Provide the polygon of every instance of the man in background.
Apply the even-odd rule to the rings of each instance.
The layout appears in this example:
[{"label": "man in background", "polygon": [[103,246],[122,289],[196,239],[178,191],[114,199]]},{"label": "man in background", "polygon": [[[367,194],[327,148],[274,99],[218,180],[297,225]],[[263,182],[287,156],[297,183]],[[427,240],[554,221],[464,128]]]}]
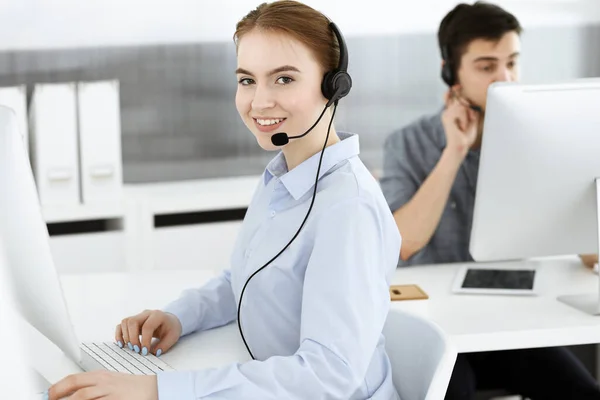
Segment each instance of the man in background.
[{"label": "man in background", "polygon": [[[487,87],[495,81],[519,81],[520,36],[523,29],[516,17],[494,4],[477,2],[473,4],[459,4],[442,19],[438,33],[438,41],[442,56],[442,78],[449,88],[445,96],[445,107],[437,112],[420,118],[407,126],[391,134],[385,142],[383,175],[381,179],[381,186],[401,233],[403,240],[398,266],[474,261],[469,252],[469,245],[486,102]],[[474,399],[476,389],[504,389],[533,399],[600,399],[600,390],[597,383],[577,358],[564,347],[459,354],[446,396],[450,400]],[[591,267],[597,260],[597,256],[582,256],[582,261]]]}]

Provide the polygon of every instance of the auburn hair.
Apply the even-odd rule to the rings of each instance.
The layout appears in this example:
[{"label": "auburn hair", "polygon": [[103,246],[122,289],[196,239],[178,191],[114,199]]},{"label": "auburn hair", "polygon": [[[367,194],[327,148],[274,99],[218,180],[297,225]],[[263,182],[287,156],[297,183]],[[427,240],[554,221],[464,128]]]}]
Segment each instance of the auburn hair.
[{"label": "auburn hair", "polygon": [[317,61],[321,65],[325,72],[335,69],[339,62],[339,43],[329,25],[330,21],[324,14],[300,2],[292,0],[279,0],[269,3],[263,3],[251,11],[237,23],[233,39],[237,49],[239,42],[244,35],[256,29],[266,32],[273,32],[286,34],[304,44],[310,49]]}]

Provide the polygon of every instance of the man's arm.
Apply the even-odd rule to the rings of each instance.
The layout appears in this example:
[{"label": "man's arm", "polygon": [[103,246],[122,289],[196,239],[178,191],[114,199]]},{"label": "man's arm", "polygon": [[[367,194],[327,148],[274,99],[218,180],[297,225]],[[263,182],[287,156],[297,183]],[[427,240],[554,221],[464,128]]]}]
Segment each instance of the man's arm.
[{"label": "man's arm", "polygon": [[[400,258],[406,261],[427,245],[437,228],[458,171],[469,149],[476,139],[479,117],[476,113],[466,107],[456,99],[450,99],[447,94],[446,100],[447,106],[442,115],[442,122],[446,137],[446,146],[435,167],[416,191],[411,186],[415,184],[409,179],[410,173],[406,172],[411,169],[407,164],[413,156],[404,144],[402,149],[386,148],[384,154],[384,168],[388,176],[382,180],[382,186],[390,204],[397,225],[403,239]],[[409,200],[400,203],[395,199],[406,195],[411,189],[413,194]]]},{"label": "man's arm", "polygon": [[420,250],[429,242],[439,223],[451,189],[462,160],[451,152],[444,151],[440,159],[431,173],[408,203],[393,212],[394,218],[403,239],[400,255],[401,260],[407,260]]}]

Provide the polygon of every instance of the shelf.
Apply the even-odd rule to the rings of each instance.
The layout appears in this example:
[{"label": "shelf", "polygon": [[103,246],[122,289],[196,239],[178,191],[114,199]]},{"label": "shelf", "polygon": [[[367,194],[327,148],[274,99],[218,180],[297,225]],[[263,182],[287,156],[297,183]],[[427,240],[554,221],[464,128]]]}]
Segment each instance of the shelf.
[{"label": "shelf", "polygon": [[124,218],[124,208],[123,203],[119,202],[110,203],[78,205],[76,206],[71,205],[57,206],[44,206],[42,209],[43,216],[46,223],[52,223],[69,222],[91,220]]},{"label": "shelf", "polygon": [[239,177],[207,179],[160,183],[128,184],[124,185],[124,192],[127,199],[142,201],[152,214],[164,214],[222,210],[244,208],[248,207],[261,176],[246,176]]}]

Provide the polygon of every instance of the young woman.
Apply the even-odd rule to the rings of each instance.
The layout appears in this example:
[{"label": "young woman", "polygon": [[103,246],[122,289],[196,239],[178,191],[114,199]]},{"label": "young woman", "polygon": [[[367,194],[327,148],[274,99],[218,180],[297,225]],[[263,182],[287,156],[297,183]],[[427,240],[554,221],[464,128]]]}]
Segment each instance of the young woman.
[{"label": "young woman", "polygon": [[239,22],[234,36],[238,59],[236,106],[242,119],[261,147],[268,151],[281,150],[266,167],[247,212],[228,269],[221,275],[200,288],[188,290],[162,310],[146,311],[123,320],[116,328],[115,342],[143,355],[165,353],[184,335],[237,321],[252,360],[207,370],[162,372],[155,376],[134,376],[108,372],[91,372],[69,377],[50,388],[50,400],[75,392],[78,399],[176,400],[209,399],[397,399],[382,333],[390,302],[389,290],[390,278],[396,267],[402,239],[377,182],[358,157],[359,144],[357,135],[337,132],[332,124],[338,99],[348,93],[352,82],[345,72],[346,56],[343,40],[326,16],[303,4],[292,0],[261,4]]}]

